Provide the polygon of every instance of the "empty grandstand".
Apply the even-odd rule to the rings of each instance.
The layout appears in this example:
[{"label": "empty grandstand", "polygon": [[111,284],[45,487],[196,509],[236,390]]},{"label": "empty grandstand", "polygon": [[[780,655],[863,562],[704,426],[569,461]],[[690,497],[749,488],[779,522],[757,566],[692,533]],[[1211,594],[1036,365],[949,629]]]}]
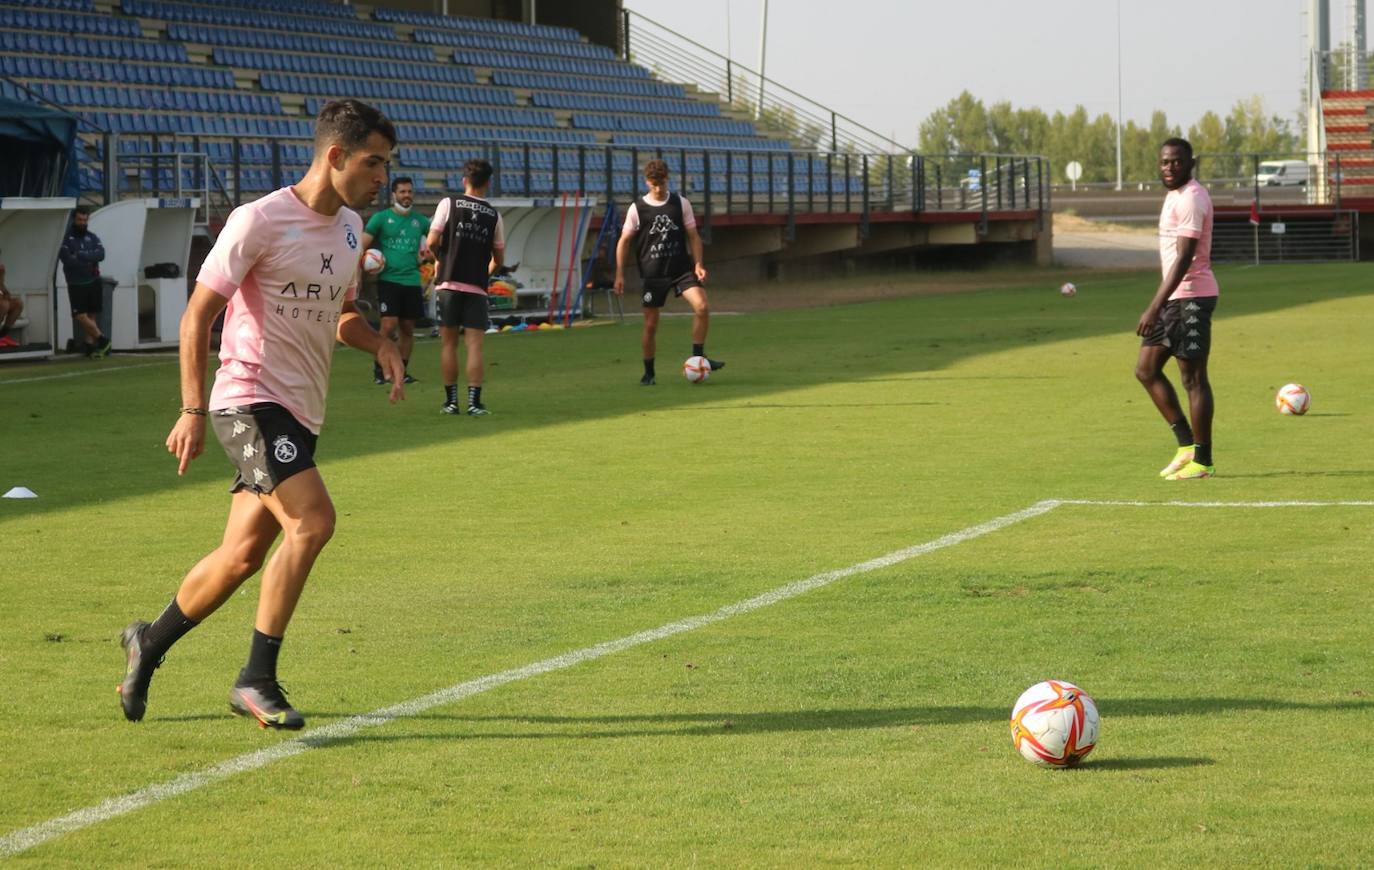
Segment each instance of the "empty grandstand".
[{"label": "empty grandstand", "polygon": [[[414,177],[419,202],[430,202],[462,184],[457,171],[468,157],[485,156],[497,167],[491,193],[499,197],[546,197],[583,191],[604,201],[627,200],[642,188],[638,170],[649,156],[667,160],[679,188],[699,202],[704,234],[755,217],[778,241],[744,246],[769,251],[791,242],[822,214],[853,228],[858,245],[881,223],[908,223],[920,213],[960,213],[958,232],[942,219],[918,233],[906,228],[885,245],[1036,240],[1042,233],[1049,168],[1036,157],[916,155],[894,143],[849,134],[840,113],[788,103],[777,113],[751,113],[733,90],[734,77],[748,71],[726,69],[722,87],[649,48],[664,37],[632,39],[657,25],[619,11],[614,3],[588,4],[564,16],[575,19],[593,6],[620,25],[613,39],[595,42],[573,27],[306,0],[0,0],[0,95],[62,108],[81,118],[80,176],[83,198],[99,205],[124,196],[198,196],[210,230],[230,207],[296,180],[308,165],[313,115],[328,98],[357,97],[379,105],[396,123],[401,141],[393,171]],[[994,228],[1000,213],[1035,226],[999,234]],[[709,51],[693,51],[705,70],[717,65]]]}]

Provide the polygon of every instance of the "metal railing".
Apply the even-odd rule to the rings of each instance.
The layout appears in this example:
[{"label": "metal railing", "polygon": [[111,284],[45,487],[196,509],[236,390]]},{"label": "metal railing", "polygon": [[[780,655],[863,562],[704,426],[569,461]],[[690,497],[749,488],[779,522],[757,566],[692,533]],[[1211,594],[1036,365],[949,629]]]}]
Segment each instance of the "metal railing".
[{"label": "metal railing", "polygon": [[728,106],[749,117],[764,131],[789,139],[794,147],[803,150],[881,154],[910,153],[913,149],[795,91],[643,15],[626,9],[622,19],[622,43],[624,59],[648,68],[659,79],[674,83],[691,83],[709,94],[716,94]]},{"label": "metal railing", "polygon": [[[1010,211],[1044,212],[1049,208],[1048,163],[1044,158],[993,154],[937,155],[735,150],[621,146],[557,146],[505,141],[442,142],[404,144],[400,155],[415,144],[430,144],[493,163],[492,196],[550,200],[559,193],[580,193],[608,201],[626,202],[643,193],[642,165],[650,159],[663,159],[669,166],[671,187],[691,199],[705,238],[709,238],[714,215],[782,214],[790,238],[798,214],[825,213],[854,215],[866,236],[871,216],[878,213],[961,212],[977,214],[980,230],[986,230],[990,213]],[[103,198],[106,203],[125,196],[200,196],[208,223],[220,222],[234,206],[298,180],[306,167],[283,158],[288,146],[301,140],[238,138],[212,146],[220,158],[211,158],[209,144],[197,136],[106,134],[102,148]],[[401,159],[391,173],[416,177],[419,198],[434,196],[433,175],[443,171],[442,193],[460,187],[461,164],[441,167]],[[248,145],[266,146],[270,160],[251,165],[243,156]],[[120,141],[132,138],[151,149],[127,153]]]}]

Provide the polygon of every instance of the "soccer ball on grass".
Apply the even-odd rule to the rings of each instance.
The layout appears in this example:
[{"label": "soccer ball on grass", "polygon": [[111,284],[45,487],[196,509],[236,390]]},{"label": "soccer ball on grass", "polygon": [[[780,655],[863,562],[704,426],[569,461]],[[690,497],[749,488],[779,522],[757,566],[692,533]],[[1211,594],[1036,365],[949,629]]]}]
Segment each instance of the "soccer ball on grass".
[{"label": "soccer ball on grass", "polygon": [[1283,415],[1304,415],[1309,408],[1311,400],[1310,394],[1304,386],[1293,382],[1282,387],[1278,392],[1276,398],[1276,408]]},{"label": "soccer ball on grass", "polygon": [[1079,686],[1060,680],[1048,680],[1033,685],[1018,698],[1011,714],[1010,727],[1014,747],[1027,760],[1040,766],[1060,768],[1075,766],[1094,749],[1099,729],[1099,715],[1094,701]]},{"label": "soccer ball on grass", "polygon": [[702,383],[709,377],[711,370],[709,361],[704,356],[691,356],[684,362],[683,371],[685,378],[692,383]]}]

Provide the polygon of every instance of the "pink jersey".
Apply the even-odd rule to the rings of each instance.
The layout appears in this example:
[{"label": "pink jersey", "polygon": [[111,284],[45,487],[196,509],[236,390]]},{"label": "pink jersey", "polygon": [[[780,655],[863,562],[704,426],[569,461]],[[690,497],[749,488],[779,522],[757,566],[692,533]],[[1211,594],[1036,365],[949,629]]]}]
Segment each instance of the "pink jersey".
[{"label": "pink jersey", "polygon": [[1210,197],[1205,188],[1195,180],[1191,180],[1177,190],[1169,191],[1165,198],[1159,221],[1160,252],[1163,274],[1167,276],[1178,260],[1177,237],[1198,239],[1194,257],[1187,271],[1170,299],[1219,296],[1219,288],[1210,266],[1210,255],[1213,233],[1213,209]]},{"label": "pink jersey", "polygon": [[[634,235],[640,230],[640,223],[636,205],[632,203],[627,211],[622,233],[626,235]],[[683,196],[679,195],[683,216],[684,229],[696,226],[693,210],[688,200]],[[656,200],[647,194],[643,197],[650,205],[659,206],[664,205],[668,199]]]},{"label": "pink jersey", "polygon": [[289,186],[234,210],[203,265],[196,281],[229,298],[222,335],[219,366],[208,406],[212,410],[269,401],[283,407],[317,435],[324,420],[327,388],[338,323],[343,304],[356,298],[359,237],[364,226],[358,214],[347,207],[330,217],[308,208]]}]

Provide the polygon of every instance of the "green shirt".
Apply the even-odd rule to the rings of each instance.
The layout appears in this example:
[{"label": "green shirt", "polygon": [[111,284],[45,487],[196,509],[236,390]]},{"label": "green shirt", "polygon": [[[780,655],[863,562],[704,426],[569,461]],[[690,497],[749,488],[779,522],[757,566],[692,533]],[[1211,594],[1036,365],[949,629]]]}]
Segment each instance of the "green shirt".
[{"label": "green shirt", "polygon": [[372,215],[365,227],[365,232],[373,237],[373,245],[381,250],[386,259],[386,264],[378,275],[379,280],[407,286],[422,286],[417,257],[418,251],[429,229],[429,220],[414,210],[402,216],[391,207]]}]

